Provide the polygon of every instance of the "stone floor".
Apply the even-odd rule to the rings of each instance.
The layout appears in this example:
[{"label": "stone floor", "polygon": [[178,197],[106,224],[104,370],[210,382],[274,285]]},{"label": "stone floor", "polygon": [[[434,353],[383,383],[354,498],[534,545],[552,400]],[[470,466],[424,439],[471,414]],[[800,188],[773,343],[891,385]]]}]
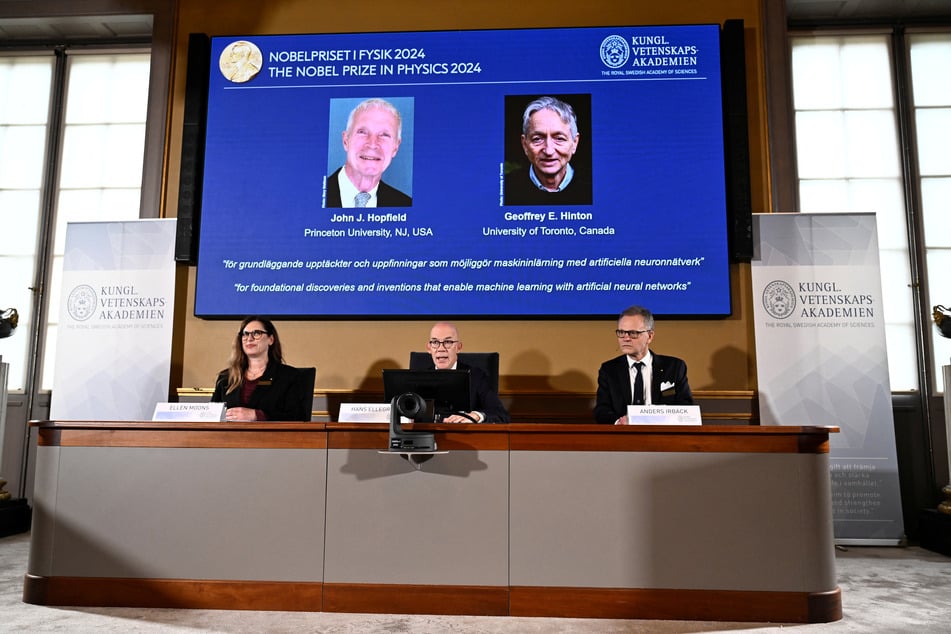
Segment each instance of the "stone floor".
[{"label": "stone floor", "polygon": [[951,558],[916,547],[853,547],[837,550],[837,568],[842,596],[844,618],[836,623],[808,625],[682,621],[666,621],[442,616],[154,609],[42,607],[22,603],[22,587],[28,559],[29,533],[0,538],[0,632],[329,632],[342,634],[447,633],[613,633],[782,632],[789,634],[864,632],[887,633],[921,632],[951,632]]}]

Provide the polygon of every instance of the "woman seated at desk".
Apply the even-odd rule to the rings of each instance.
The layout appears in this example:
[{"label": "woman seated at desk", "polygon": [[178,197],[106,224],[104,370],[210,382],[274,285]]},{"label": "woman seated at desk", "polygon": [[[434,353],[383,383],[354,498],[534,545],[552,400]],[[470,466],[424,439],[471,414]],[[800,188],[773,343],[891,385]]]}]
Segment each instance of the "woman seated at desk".
[{"label": "woman seated at desk", "polygon": [[226,403],[226,421],[311,421],[314,372],[312,368],[300,369],[284,364],[280,338],[271,320],[257,316],[251,316],[244,319],[232,342],[232,350],[229,367],[219,373],[211,401]]}]

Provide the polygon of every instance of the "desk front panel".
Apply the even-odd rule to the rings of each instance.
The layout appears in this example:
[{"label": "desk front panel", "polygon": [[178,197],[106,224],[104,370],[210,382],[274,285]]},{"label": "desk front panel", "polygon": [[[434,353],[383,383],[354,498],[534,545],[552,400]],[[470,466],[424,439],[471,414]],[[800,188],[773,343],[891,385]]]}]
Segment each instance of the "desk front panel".
[{"label": "desk front panel", "polygon": [[417,468],[397,454],[379,452],[386,444],[385,433],[359,430],[346,436],[348,445],[367,448],[339,448],[333,432],[329,436],[325,573],[326,584],[409,584],[504,587],[508,585],[508,453],[505,449],[504,434],[474,434],[465,439],[452,440],[453,433],[437,434],[439,449],[451,447],[448,453],[434,456]]},{"label": "desk front panel", "polygon": [[828,479],[828,459],[826,454],[680,453],[625,452],[511,451],[511,585],[657,589],[668,588],[723,590],[828,591],[836,588]]},{"label": "desk front panel", "polygon": [[42,446],[38,447],[34,520],[38,532],[32,536],[29,574],[47,577],[103,577],[169,579],[208,579],[320,581],[323,564],[323,538],[326,467],[326,449],[259,449]]},{"label": "desk front panel", "polygon": [[835,578],[828,462],[828,428],[619,429],[592,425],[432,425],[441,453],[419,467],[387,451],[386,425],[93,423],[39,423],[32,543],[23,600],[42,605],[102,605],[297,610],[819,622],[841,619],[841,604]]}]

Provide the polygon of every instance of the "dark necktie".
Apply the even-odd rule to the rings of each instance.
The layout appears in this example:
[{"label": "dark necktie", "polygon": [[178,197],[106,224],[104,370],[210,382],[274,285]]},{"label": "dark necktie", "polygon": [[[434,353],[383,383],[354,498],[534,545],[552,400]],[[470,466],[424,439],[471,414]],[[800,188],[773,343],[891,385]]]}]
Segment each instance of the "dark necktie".
[{"label": "dark necktie", "polygon": [[369,200],[371,196],[368,192],[359,192],[355,197],[355,206],[361,208],[366,207]]},{"label": "dark necktie", "polygon": [[636,371],[634,383],[632,404],[637,405],[644,405],[644,385],[642,372],[643,362],[637,361],[633,365]]}]

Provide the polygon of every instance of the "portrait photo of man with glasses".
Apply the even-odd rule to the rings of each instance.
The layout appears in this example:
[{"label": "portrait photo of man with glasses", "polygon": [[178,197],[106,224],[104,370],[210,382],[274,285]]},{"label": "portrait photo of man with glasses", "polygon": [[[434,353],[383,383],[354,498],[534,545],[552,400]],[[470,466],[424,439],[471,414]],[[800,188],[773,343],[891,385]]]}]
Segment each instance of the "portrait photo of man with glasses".
[{"label": "portrait photo of man with glasses", "polygon": [[656,354],[649,348],[654,336],[654,317],[650,310],[639,306],[631,306],[620,314],[615,332],[619,348],[623,354],[603,363],[599,368],[596,404],[593,412],[597,424],[628,424],[626,412],[628,405],[693,405],[693,399],[687,376],[686,362],[676,357]]}]

